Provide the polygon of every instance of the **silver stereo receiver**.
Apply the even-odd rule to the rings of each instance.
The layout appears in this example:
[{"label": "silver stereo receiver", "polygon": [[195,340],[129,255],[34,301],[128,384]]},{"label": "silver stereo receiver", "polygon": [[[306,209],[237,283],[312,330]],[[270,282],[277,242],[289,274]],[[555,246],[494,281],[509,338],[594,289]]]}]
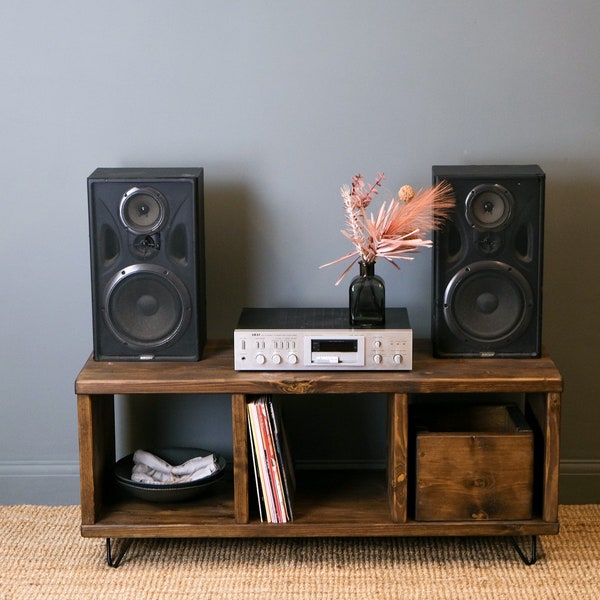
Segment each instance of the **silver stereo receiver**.
[{"label": "silver stereo receiver", "polygon": [[234,370],[276,371],[329,370],[388,371],[412,369],[412,357],[413,337],[409,324],[407,310],[403,308],[386,309],[386,322],[383,328],[354,328],[349,325],[348,309],[340,308],[244,308],[234,333]]}]

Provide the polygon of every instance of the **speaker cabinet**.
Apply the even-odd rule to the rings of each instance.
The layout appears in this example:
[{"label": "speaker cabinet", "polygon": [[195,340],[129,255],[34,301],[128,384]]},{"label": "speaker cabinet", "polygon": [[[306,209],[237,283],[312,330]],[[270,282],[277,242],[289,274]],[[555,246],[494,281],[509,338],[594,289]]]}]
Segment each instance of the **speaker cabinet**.
[{"label": "speaker cabinet", "polygon": [[453,186],[456,203],[451,219],[441,230],[434,232],[432,340],[434,355],[441,357],[535,357],[540,355],[541,342],[543,226],[545,173],[536,165],[496,166],[433,166],[432,171],[434,185],[445,180]]},{"label": "speaker cabinet", "polygon": [[90,234],[94,354],[96,360],[124,361],[129,360],[186,361],[200,360],[206,337],[203,183],[203,169],[153,168],[99,168],[88,177],[88,201]]}]

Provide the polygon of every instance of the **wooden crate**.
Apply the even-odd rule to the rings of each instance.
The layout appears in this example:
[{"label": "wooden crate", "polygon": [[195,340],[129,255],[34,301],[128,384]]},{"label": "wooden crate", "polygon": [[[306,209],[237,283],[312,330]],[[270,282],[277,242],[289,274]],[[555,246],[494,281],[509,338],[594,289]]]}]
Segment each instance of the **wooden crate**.
[{"label": "wooden crate", "polygon": [[432,521],[513,520],[530,519],[532,515],[533,479],[533,433],[521,412],[515,406],[468,406],[450,409],[430,406],[414,410],[416,478],[415,519],[419,521]]}]

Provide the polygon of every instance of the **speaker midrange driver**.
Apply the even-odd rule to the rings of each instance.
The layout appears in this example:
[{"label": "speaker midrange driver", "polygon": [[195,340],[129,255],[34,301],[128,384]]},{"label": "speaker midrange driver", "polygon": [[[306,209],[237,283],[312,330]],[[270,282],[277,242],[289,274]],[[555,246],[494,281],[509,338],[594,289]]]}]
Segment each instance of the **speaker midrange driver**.
[{"label": "speaker midrange driver", "polygon": [[151,187],[147,187],[141,188],[134,186],[125,193],[122,198],[120,203],[119,212],[121,220],[127,229],[134,233],[143,234],[148,234],[156,232],[165,224],[168,215],[167,208],[167,201],[159,191]]},{"label": "speaker midrange driver", "polygon": [[485,230],[496,230],[506,226],[510,222],[514,201],[512,195],[504,186],[495,183],[493,184],[485,184],[479,185],[469,192],[465,202],[465,216],[469,224],[476,229]]}]

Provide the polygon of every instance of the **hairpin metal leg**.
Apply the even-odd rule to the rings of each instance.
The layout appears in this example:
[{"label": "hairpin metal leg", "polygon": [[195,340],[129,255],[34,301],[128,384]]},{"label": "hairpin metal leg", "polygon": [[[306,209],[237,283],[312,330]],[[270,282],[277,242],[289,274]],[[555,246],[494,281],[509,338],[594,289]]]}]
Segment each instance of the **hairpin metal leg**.
[{"label": "hairpin metal leg", "polygon": [[124,556],[134,540],[131,538],[127,538],[123,540],[120,550],[114,559],[112,555],[111,542],[111,538],[106,538],[106,558],[107,562],[110,567],[117,568],[120,564]]},{"label": "hairpin metal leg", "polygon": [[518,542],[516,538],[511,538],[512,545],[515,549],[524,563],[529,566],[533,565],[537,559],[537,535],[531,536],[531,541],[530,552],[529,556],[525,554]]}]

